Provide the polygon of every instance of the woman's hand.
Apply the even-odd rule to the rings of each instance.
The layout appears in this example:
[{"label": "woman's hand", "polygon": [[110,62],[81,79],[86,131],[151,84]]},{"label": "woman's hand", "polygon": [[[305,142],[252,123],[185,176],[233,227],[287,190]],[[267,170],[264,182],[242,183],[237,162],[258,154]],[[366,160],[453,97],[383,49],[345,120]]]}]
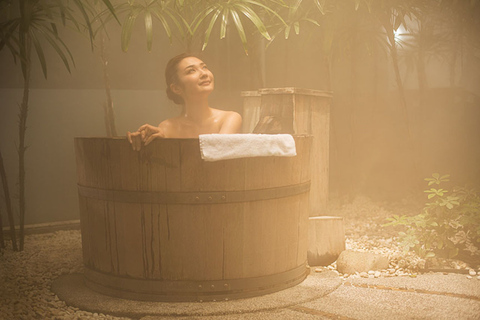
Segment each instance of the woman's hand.
[{"label": "woman's hand", "polygon": [[152,141],[157,138],[164,138],[165,136],[164,132],[161,128],[157,127],[147,124],[145,124],[139,128],[136,132],[130,133],[132,132],[127,132],[127,140],[131,143],[133,150],[138,151],[142,148],[142,143],[146,146]]}]

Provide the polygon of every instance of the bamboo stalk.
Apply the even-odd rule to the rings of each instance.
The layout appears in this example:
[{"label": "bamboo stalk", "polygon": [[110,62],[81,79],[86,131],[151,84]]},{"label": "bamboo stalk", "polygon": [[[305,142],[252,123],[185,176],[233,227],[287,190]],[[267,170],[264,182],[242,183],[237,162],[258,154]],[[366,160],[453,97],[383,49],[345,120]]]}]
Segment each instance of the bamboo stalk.
[{"label": "bamboo stalk", "polygon": [[[8,185],[7,178],[2,155],[0,150],[0,174],[2,181],[5,199],[8,219],[10,228],[10,236],[12,240],[12,247],[14,251],[18,251],[16,240],[16,236],[14,219],[11,204],[11,199],[10,197]],[[3,229],[2,231],[2,238],[3,236]]]},{"label": "bamboo stalk", "polygon": [[0,249],[6,248],[5,247],[4,237],[3,232],[3,223],[1,213],[0,211]]},{"label": "bamboo stalk", "polygon": [[19,212],[20,216],[19,223],[20,227],[19,234],[19,250],[22,251],[24,247],[24,231],[25,207],[26,202],[25,195],[25,152],[27,148],[25,144],[26,129],[27,129],[26,123],[28,114],[29,90],[31,66],[31,38],[26,30],[21,30],[22,40],[21,42],[22,46],[21,54],[25,59],[22,63],[22,69],[24,77],[24,86],[23,99],[20,107],[19,122],[19,144],[18,148],[19,160]]},{"label": "bamboo stalk", "polygon": [[104,103],[105,119],[106,130],[109,137],[117,136],[115,121],[113,106],[113,100],[111,94],[111,89],[108,71],[108,58],[106,50],[105,40],[105,35],[102,31],[101,48],[101,52],[102,68],[103,72],[105,89],[106,97],[106,102]]}]

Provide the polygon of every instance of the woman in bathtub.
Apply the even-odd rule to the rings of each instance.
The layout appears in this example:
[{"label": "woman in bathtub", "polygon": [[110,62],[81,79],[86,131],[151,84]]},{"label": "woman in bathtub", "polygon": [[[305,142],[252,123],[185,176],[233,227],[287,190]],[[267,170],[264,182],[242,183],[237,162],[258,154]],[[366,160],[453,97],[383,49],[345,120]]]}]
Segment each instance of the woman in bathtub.
[{"label": "woman in bathtub", "polygon": [[181,54],[171,59],[167,64],[165,71],[166,84],[167,84],[166,92],[169,99],[173,100],[177,104],[184,105],[181,114],[177,117],[165,120],[157,126],[146,124],[142,126],[135,132],[127,132],[127,137],[134,150],[140,150],[143,145],[147,145],[156,138],[198,138],[199,134],[220,133],[236,133],[240,132],[242,120],[240,115],[236,112],[219,110],[210,107],[208,103],[208,97],[214,88],[214,76],[203,61],[193,55],[187,54]]}]

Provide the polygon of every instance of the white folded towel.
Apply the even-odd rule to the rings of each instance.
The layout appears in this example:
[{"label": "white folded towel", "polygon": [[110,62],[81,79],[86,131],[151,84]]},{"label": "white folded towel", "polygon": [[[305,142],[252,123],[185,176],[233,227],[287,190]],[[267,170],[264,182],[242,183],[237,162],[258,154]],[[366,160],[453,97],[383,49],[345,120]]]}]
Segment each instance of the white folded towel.
[{"label": "white folded towel", "polygon": [[204,134],[199,136],[201,156],[205,161],[215,161],[229,159],[268,156],[279,156],[290,157],[296,155],[295,141],[291,135],[287,134]]}]

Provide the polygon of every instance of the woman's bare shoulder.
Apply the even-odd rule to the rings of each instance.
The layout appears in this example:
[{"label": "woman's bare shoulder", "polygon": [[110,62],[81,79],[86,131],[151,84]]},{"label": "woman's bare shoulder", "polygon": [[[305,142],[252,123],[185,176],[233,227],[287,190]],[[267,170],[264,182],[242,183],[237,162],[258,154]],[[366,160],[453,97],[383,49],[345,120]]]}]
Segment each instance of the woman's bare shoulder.
[{"label": "woman's bare shoulder", "polygon": [[165,134],[167,138],[175,137],[178,135],[179,125],[179,121],[176,116],[175,118],[170,118],[163,121],[157,126],[161,129],[162,129]]},{"label": "woman's bare shoulder", "polygon": [[217,115],[220,119],[221,125],[220,133],[239,133],[241,130],[242,118],[240,114],[234,111],[228,111],[216,109],[215,113],[216,112],[218,111]]},{"label": "woman's bare shoulder", "polygon": [[223,119],[232,118],[241,118],[241,115],[238,113],[234,111],[229,111],[218,109],[211,109],[214,111],[215,115]]}]

